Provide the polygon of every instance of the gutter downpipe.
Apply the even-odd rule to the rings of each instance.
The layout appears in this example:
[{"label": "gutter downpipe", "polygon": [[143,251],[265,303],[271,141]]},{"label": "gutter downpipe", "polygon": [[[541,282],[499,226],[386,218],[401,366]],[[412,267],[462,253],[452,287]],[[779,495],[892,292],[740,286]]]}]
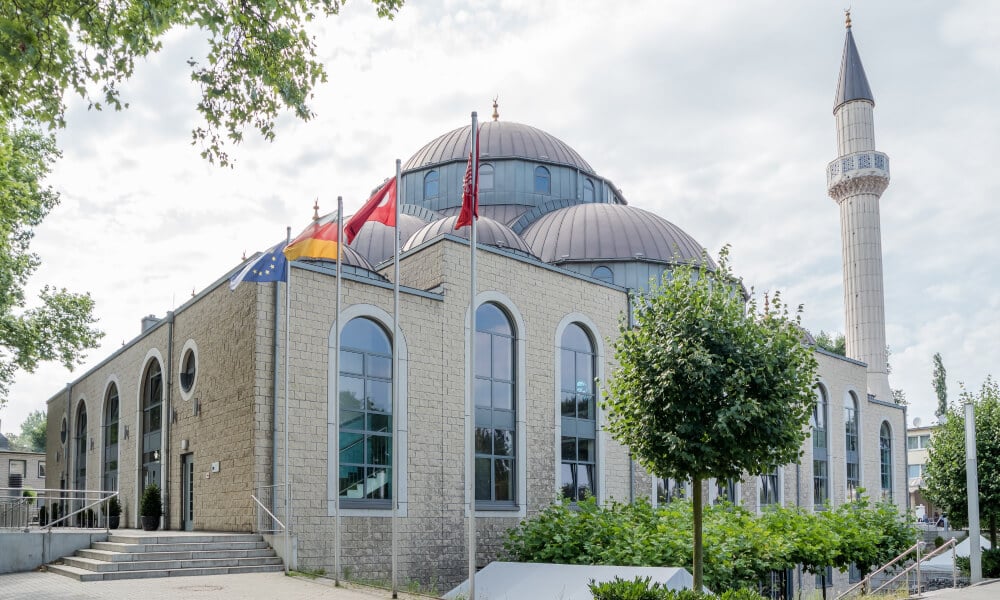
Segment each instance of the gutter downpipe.
[{"label": "gutter downpipe", "polygon": [[[49,556],[51,549],[51,544],[52,528],[48,527],[47,531],[43,540],[42,556],[43,564],[47,564],[52,561]],[[67,440],[70,439],[69,432],[71,431],[70,414],[72,390],[72,382],[66,383],[66,411],[67,433]],[[64,480],[69,486],[69,467],[70,453],[64,450]],[[65,492],[60,492],[60,500],[65,499]],[[53,506],[49,505],[48,510],[51,512]],[[60,501],[60,506],[64,503]]]},{"label": "gutter downpipe", "polygon": [[173,419],[173,411],[171,402],[172,396],[172,385],[173,381],[172,372],[174,345],[174,329],[175,315],[174,311],[168,311],[166,316],[168,331],[166,381],[165,408],[166,418],[164,422],[163,450],[161,476],[161,495],[168,499],[163,504],[163,529],[168,531],[170,522],[170,496],[168,486],[171,460],[170,449],[170,432]]},{"label": "gutter downpipe", "polygon": [[271,440],[272,446],[271,469],[271,483],[272,487],[271,502],[271,509],[275,510],[276,499],[274,495],[278,484],[277,474],[278,454],[277,439],[279,412],[277,399],[279,392],[279,359],[280,347],[279,334],[281,306],[279,286],[275,283],[273,298],[274,307],[273,340],[272,368],[273,372],[272,391],[272,423]]},{"label": "gutter downpipe", "polygon": [[907,437],[907,421],[908,423],[907,405],[902,405],[903,413],[903,442],[902,446],[904,461],[903,459],[904,467],[903,475],[904,491],[904,495],[906,499],[906,507],[908,513],[912,508],[909,487],[909,468],[908,455],[906,443]]}]

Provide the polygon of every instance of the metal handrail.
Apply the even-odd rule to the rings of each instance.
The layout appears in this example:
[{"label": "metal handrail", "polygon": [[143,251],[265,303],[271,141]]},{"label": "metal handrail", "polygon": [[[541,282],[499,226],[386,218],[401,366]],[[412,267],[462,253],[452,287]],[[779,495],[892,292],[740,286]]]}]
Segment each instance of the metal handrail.
[{"label": "metal handrail", "polygon": [[[108,490],[86,490],[51,488],[31,488],[36,494],[35,500],[39,506],[50,506],[56,503],[81,502],[87,503],[90,497],[94,496],[98,498],[79,509],[55,519],[49,521],[44,525],[39,524],[38,528],[50,531],[52,526],[60,523],[67,522],[72,517],[96,506],[104,504],[104,512],[99,511],[98,515],[107,515],[107,503],[111,497],[119,496],[119,492]],[[0,498],[5,494],[13,498],[11,493],[15,492],[20,496],[25,488],[0,487]],[[104,518],[106,531],[110,529],[107,520]]]},{"label": "metal handrail", "polygon": [[251,497],[256,504],[263,510],[280,526],[282,531],[285,529],[285,525],[269,510],[265,507],[255,495],[251,494]]},{"label": "metal handrail", "polygon": [[[66,490],[74,492],[80,491],[86,494],[82,501],[86,502],[86,495],[91,493],[104,494],[110,495],[99,498],[93,502],[84,506],[53,521],[48,521],[47,530],[51,532],[52,527],[58,523],[68,519],[75,515],[80,514],[94,506],[104,504],[105,508],[105,514],[107,514],[107,504],[111,498],[119,495],[119,492],[82,490]],[[105,519],[105,530],[109,531],[110,524],[108,519]]]},{"label": "metal handrail", "polygon": [[[842,600],[860,589],[863,594],[874,594],[915,569],[917,573],[917,580],[918,592],[920,585],[920,571],[919,567],[921,563],[942,553],[950,548],[954,551],[957,543],[956,539],[952,538],[931,552],[921,557],[918,551],[925,546],[925,542],[918,542],[904,551],[890,562],[868,575],[858,583],[836,596],[834,600]],[[898,563],[914,551],[918,552],[916,562],[891,578],[874,590],[870,589],[870,585],[873,578]],[[953,563],[953,587],[957,587],[957,568]]]},{"label": "metal handrail", "polygon": [[[884,583],[876,589],[869,591],[873,594],[880,591],[903,576],[907,576],[911,571],[916,570],[917,576],[917,590],[919,594],[921,585],[920,574],[920,563],[939,554],[950,547],[955,551],[956,541],[954,537],[947,542],[922,558],[918,557],[917,561],[912,565],[909,566],[898,574]],[[957,587],[957,565],[953,561],[953,587]]]}]

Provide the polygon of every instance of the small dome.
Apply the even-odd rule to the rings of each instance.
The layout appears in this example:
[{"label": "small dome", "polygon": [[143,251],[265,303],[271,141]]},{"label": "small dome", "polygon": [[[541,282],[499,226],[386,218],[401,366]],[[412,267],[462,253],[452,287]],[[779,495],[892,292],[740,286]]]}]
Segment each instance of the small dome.
[{"label": "small dome", "polygon": [[[516,158],[569,166],[594,175],[594,170],[575,150],[557,138],[543,131],[527,125],[506,121],[488,121],[481,123],[479,136],[480,158],[482,162],[497,159]],[[413,155],[402,168],[407,171],[453,161],[467,161],[471,150],[471,124],[442,135],[427,144]]]},{"label": "small dome", "polygon": [[[478,220],[477,231],[477,244],[489,245],[504,249],[511,250],[532,256],[532,252],[521,238],[508,227],[488,217],[480,216]],[[434,238],[445,234],[449,234],[466,239],[470,237],[470,227],[464,227],[458,230],[453,229],[458,216],[454,215],[428,224],[415,233],[405,244],[403,250],[406,251]]]},{"label": "small dome", "polygon": [[[658,215],[627,205],[586,203],[560,209],[543,215],[524,229],[522,237],[534,254],[542,260],[549,263],[641,260],[670,264],[701,262],[704,252],[703,247],[681,229]],[[708,258],[710,268],[715,264]]]},{"label": "small dome", "polygon": [[[374,268],[371,264],[360,252],[346,244],[342,249],[342,254],[344,259],[343,263],[344,267],[353,267],[370,271],[375,272]],[[337,260],[299,258],[298,261],[309,262],[315,262],[323,264],[329,263],[335,265]]]},{"label": "small dome", "polygon": [[[368,259],[371,264],[377,265],[392,257],[394,251],[393,236],[394,228],[375,221],[369,221],[364,224],[350,246]],[[398,222],[401,242],[402,245],[417,231],[427,223],[418,217],[405,214],[400,214]]]}]

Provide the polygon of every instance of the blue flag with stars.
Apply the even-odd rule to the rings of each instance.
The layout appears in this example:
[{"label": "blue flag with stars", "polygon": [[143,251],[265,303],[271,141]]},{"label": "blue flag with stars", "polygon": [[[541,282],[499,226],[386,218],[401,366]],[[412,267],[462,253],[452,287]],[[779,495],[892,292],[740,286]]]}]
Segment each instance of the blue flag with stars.
[{"label": "blue flag with stars", "polygon": [[257,258],[252,260],[230,279],[230,289],[234,290],[244,281],[260,282],[287,281],[287,260],[283,252],[287,242],[282,242],[263,253]]}]

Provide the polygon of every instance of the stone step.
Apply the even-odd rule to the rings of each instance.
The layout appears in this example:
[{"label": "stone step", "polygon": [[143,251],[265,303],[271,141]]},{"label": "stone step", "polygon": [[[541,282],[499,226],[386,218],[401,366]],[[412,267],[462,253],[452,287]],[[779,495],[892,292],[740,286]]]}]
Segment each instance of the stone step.
[{"label": "stone step", "polygon": [[167,560],[181,560],[227,558],[244,558],[267,557],[275,555],[272,550],[262,543],[264,547],[260,548],[230,550],[199,550],[177,551],[123,552],[99,549],[84,549],[77,551],[77,556],[101,561],[116,562]]},{"label": "stone step", "polygon": [[270,572],[278,572],[284,570],[280,560],[278,564],[268,565],[224,567],[178,569],[162,570],[95,572],[64,565],[49,565],[49,571],[81,581],[103,581],[127,579],[213,575]]},{"label": "stone step", "polygon": [[126,571],[166,571],[190,569],[255,566],[282,564],[279,557],[232,558],[200,559],[194,560],[165,560],[122,562],[110,562],[82,557],[75,556],[63,558],[63,565],[104,573]]},{"label": "stone step", "polygon": [[251,550],[268,548],[267,542],[261,541],[233,542],[166,543],[161,544],[149,543],[126,543],[107,541],[109,542],[96,542],[91,545],[93,549],[124,553],[163,552],[206,551],[239,550]]},{"label": "stone step", "polygon": [[190,543],[214,543],[237,542],[259,542],[263,540],[261,534],[239,533],[211,534],[199,535],[195,534],[181,535],[173,535],[165,532],[161,535],[149,536],[122,534],[111,534],[107,540],[114,543],[133,544],[167,544]]}]

